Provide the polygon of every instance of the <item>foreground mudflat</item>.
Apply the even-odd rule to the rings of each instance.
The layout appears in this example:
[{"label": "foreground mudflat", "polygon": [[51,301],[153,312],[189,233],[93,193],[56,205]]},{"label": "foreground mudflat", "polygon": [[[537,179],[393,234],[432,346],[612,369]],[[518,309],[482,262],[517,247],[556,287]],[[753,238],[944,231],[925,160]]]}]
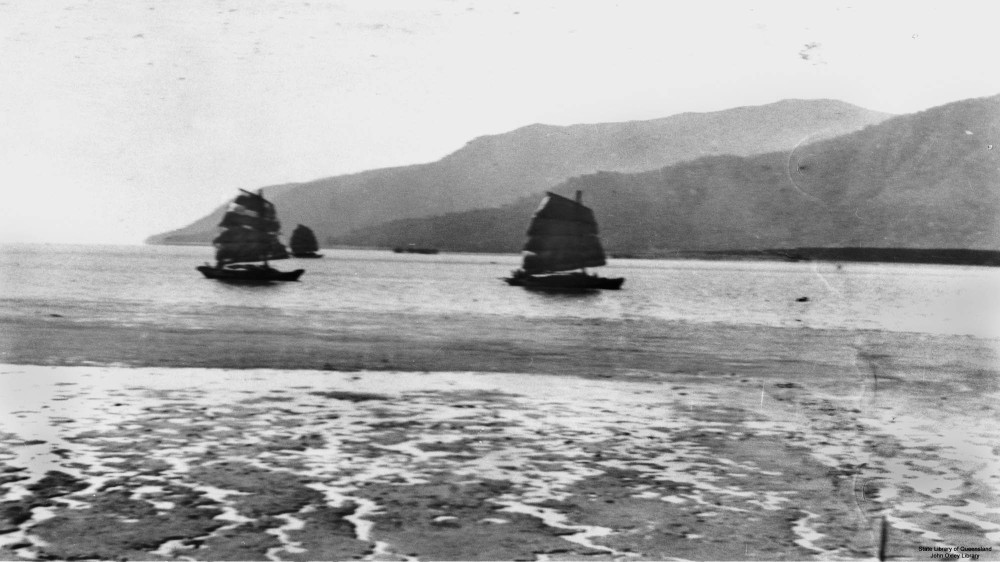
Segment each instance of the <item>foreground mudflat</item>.
[{"label": "foreground mudflat", "polygon": [[3,399],[0,439],[0,557],[76,559],[447,559],[751,559],[872,558],[881,516],[890,521],[890,555],[929,560],[922,547],[1000,546],[1000,487],[996,374],[955,364],[947,373],[889,367],[886,359],[870,358],[869,368],[848,379],[828,379],[821,364],[795,378],[724,373],[635,373],[610,379],[526,374],[301,371],[3,365],[0,369]]}]

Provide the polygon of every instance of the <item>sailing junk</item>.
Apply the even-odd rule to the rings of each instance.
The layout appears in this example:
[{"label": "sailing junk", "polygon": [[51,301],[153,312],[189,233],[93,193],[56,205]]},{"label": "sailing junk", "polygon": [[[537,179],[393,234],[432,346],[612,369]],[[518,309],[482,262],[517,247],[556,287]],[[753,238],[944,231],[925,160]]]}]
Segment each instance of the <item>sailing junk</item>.
[{"label": "sailing junk", "polygon": [[292,233],[289,241],[289,245],[293,256],[297,258],[319,258],[323,255],[316,253],[319,248],[317,240],[313,231],[309,228],[303,225],[299,224]]},{"label": "sailing junk", "polygon": [[[580,290],[585,289],[620,289],[625,278],[604,278],[586,273],[585,268],[606,265],[605,255],[598,236],[597,224],[592,210],[582,204],[579,190],[575,201],[549,192],[534,215],[528,230],[528,240],[525,246],[522,269],[514,271],[510,277],[504,279],[508,284],[527,288]],[[569,273],[560,273],[577,269],[582,270]]]},{"label": "sailing junk", "polygon": [[[216,249],[216,266],[206,265],[196,268],[208,278],[230,281],[257,282],[284,281],[296,281],[305,270],[283,272],[270,267],[267,260],[287,259],[289,254],[278,238],[280,227],[274,205],[261,195],[241,190],[241,194],[231,203],[219,225],[225,230],[212,241]],[[251,262],[264,262],[259,265]]]}]

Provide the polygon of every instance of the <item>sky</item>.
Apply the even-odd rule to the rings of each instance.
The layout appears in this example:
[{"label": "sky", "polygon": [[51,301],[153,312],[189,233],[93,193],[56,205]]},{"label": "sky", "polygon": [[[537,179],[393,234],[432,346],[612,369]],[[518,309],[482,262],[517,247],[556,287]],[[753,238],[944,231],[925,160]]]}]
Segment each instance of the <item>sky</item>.
[{"label": "sky", "polygon": [[963,99],[1000,94],[996,9],[991,2],[844,2],[503,0],[297,1],[255,0],[0,0],[0,183],[8,199],[0,212],[0,242],[137,244],[153,234],[184,226],[231,199],[238,189],[305,181],[376,168],[435,161],[479,136],[503,133],[535,122],[556,125],[653,119],[684,112],[706,112],[789,99],[835,99],[889,113],[909,113]]}]

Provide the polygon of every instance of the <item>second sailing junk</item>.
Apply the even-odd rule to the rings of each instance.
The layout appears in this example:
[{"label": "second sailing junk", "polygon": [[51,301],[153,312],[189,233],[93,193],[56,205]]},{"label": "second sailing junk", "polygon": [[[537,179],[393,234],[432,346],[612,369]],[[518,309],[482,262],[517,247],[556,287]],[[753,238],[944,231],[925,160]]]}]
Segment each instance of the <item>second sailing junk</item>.
[{"label": "second sailing junk", "polygon": [[528,240],[525,246],[522,268],[514,271],[511,276],[504,279],[508,284],[532,289],[575,290],[603,289],[616,290],[621,288],[625,278],[603,278],[586,272],[586,268],[606,265],[605,254],[598,237],[597,223],[592,210],[582,204],[582,193],[578,191],[574,200],[549,192],[532,218],[528,231]]},{"label": "second sailing junk", "polygon": [[300,224],[293,231],[289,241],[289,245],[293,256],[297,258],[320,258],[324,255],[316,253],[319,248],[318,242],[313,231],[309,228]]}]

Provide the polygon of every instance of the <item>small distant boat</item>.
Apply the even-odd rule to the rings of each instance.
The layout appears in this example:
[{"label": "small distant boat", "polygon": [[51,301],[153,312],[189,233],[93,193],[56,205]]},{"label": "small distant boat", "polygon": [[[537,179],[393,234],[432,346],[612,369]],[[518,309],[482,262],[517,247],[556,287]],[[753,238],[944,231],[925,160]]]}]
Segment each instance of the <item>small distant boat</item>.
[{"label": "small distant boat", "polygon": [[405,253],[428,254],[436,254],[440,251],[436,248],[418,247],[414,244],[410,244],[405,247],[396,247],[392,250],[396,253]]},{"label": "small distant boat", "polygon": [[233,282],[264,283],[275,281],[296,281],[305,271],[301,269],[285,272],[272,268],[267,261],[289,258],[288,251],[278,238],[280,226],[274,205],[259,194],[240,189],[241,193],[230,205],[219,225],[224,231],[212,241],[216,249],[216,265],[205,264],[196,268],[207,278]]},{"label": "small distant boat", "polygon": [[591,209],[582,204],[582,192],[576,191],[576,201],[553,193],[547,193],[533,217],[528,230],[528,240],[524,248],[522,268],[512,272],[511,276],[503,279],[510,285],[534,289],[569,290],[591,290],[596,289],[619,290],[624,282],[624,278],[604,278],[586,272],[586,268],[606,265],[606,257],[598,236],[597,222]]},{"label": "small distant boat", "polygon": [[320,258],[324,255],[316,253],[319,248],[317,240],[313,231],[309,228],[300,224],[293,231],[289,240],[289,244],[293,258]]}]

